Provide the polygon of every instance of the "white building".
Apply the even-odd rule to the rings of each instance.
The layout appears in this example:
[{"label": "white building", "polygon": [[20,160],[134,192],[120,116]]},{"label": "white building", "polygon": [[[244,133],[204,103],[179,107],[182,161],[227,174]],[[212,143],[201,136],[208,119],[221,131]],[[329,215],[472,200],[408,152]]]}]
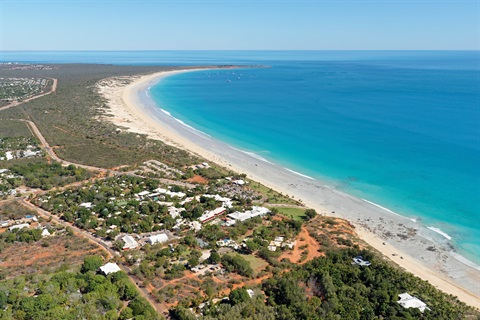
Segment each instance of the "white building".
[{"label": "white building", "polygon": [[138,243],[133,237],[129,235],[126,235],[120,239],[125,242],[124,243],[123,250],[125,250],[134,249],[138,247]]},{"label": "white building", "polygon": [[82,203],[78,206],[82,207],[87,208],[87,209],[92,207],[92,203],[90,202],[85,202],[87,203]]},{"label": "white building", "polygon": [[399,294],[400,299],[398,302],[402,307],[407,308],[416,308],[423,312],[427,309],[430,310],[424,302],[415,297],[414,297],[407,293],[401,293],[403,294]]},{"label": "white building", "polygon": [[109,274],[119,272],[117,271],[122,271],[116,263],[108,263],[105,265],[100,267],[100,271],[106,276]]},{"label": "white building", "polygon": [[155,235],[154,235],[147,238],[146,241],[153,245],[157,243],[163,243],[168,241],[168,237],[166,234],[162,233],[159,234]]},{"label": "white building", "polygon": [[18,230],[25,228],[29,228],[29,224],[27,223],[23,223],[25,224],[20,224],[11,226],[9,229],[9,231]]},{"label": "white building", "polygon": [[268,213],[269,211],[268,209],[263,207],[253,206],[251,211],[242,212],[238,212],[238,211],[228,215],[228,217],[232,218],[232,219],[240,221],[244,221],[253,218],[257,216],[262,216]]},{"label": "white building", "polygon": [[223,214],[227,211],[226,210],[224,207],[220,207],[210,211],[209,211],[205,213],[201,216],[200,215],[199,220],[201,223],[205,223],[210,221],[214,219],[214,218]]},{"label": "white building", "polygon": [[51,236],[51,235],[47,228],[43,229],[43,230],[41,234],[42,237],[46,237]]}]

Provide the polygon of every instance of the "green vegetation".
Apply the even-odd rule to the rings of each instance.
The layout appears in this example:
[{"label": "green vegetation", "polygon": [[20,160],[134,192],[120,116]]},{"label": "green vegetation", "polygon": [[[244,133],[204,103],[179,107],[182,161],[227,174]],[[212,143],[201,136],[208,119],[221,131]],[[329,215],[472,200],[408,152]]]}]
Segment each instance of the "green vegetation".
[{"label": "green vegetation", "polygon": [[250,277],[254,276],[253,275],[253,270],[250,265],[250,263],[241,256],[237,254],[233,255],[225,255],[221,258],[221,262],[227,271],[231,272],[235,272],[243,276]]},{"label": "green vegetation", "polygon": [[[27,124],[23,122],[16,120],[4,119],[0,119],[0,139],[9,138],[33,138],[32,134]],[[1,112],[0,115],[1,117]]]},{"label": "green vegetation", "polygon": [[88,260],[95,260],[102,261],[101,257],[89,257],[82,268],[82,272],[71,270],[59,270],[47,275],[37,274],[19,277],[13,279],[0,282],[0,319],[30,319],[34,320],[55,319],[61,320],[86,318],[103,320],[118,319],[160,319],[155,311],[147,301],[139,296],[134,285],[129,280],[126,274],[121,271],[111,274],[107,277],[97,274],[91,269],[99,264]]},{"label": "green vegetation", "polygon": [[93,175],[87,170],[82,168],[78,168],[73,165],[64,168],[60,163],[53,161],[50,163],[43,159],[23,159],[21,160],[8,163],[4,166],[14,173],[22,177],[18,179],[7,179],[12,186],[18,186],[22,184],[32,188],[39,188],[46,190],[59,186],[63,186],[67,184],[84,180],[89,178]]},{"label": "green vegetation", "polygon": [[254,190],[261,193],[263,196],[264,194],[264,200],[266,203],[285,204],[299,205],[300,203],[291,198],[261,184],[255,181],[249,180],[249,187]]},{"label": "green vegetation", "polygon": [[0,82],[0,106],[5,105],[13,101],[20,101],[42,93],[48,91],[48,87],[52,87],[53,81],[50,79],[40,78],[36,79],[26,78],[10,78],[6,79],[1,77]]},{"label": "green vegetation", "polygon": [[[109,168],[121,165],[135,165],[151,159],[156,159],[176,168],[201,162],[184,151],[147,138],[141,135],[120,131],[112,124],[98,119],[106,114],[103,110],[107,103],[97,91],[95,84],[105,78],[115,76],[123,76],[175,69],[175,67],[137,67],[97,65],[70,65],[58,65],[56,69],[48,70],[48,76],[59,80],[56,92],[9,109],[0,112],[0,119],[30,119],[35,123],[51,146],[58,146],[55,151],[60,158],[77,163]],[[40,77],[47,71],[41,70],[2,70],[2,77]]]},{"label": "green vegetation", "polygon": [[300,208],[282,207],[275,207],[270,209],[275,209],[281,214],[287,217],[291,218],[295,220],[300,221],[306,220],[307,217],[305,213],[305,209]]}]

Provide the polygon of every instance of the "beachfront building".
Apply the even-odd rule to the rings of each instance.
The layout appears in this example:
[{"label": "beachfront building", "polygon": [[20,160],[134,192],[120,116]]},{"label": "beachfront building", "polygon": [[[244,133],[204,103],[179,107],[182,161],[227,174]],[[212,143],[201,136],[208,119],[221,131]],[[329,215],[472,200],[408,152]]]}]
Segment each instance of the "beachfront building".
[{"label": "beachfront building", "polygon": [[426,309],[430,310],[424,302],[417,298],[410,295],[411,294],[405,293],[401,293],[403,294],[399,294],[400,299],[398,302],[402,307],[407,308],[414,308],[418,309],[422,312],[426,311],[424,310]]},{"label": "beachfront building", "polygon": [[161,233],[156,235],[155,235],[148,237],[147,237],[146,241],[152,245],[159,243],[163,243],[168,241],[168,237],[165,233]]},{"label": "beachfront building", "polygon": [[371,265],[370,261],[366,260],[364,260],[362,256],[358,256],[353,258],[353,263],[363,267],[369,266]]},{"label": "beachfront building", "polygon": [[101,273],[102,273],[106,276],[109,274],[117,272],[121,270],[117,264],[115,263],[107,263],[106,265],[102,266],[99,268]]},{"label": "beachfront building", "polygon": [[270,212],[267,208],[255,206],[253,206],[251,210],[243,212],[238,212],[238,211],[228,215],[229,218],[239,221],[244,221],[258,216],[262,216]]}]

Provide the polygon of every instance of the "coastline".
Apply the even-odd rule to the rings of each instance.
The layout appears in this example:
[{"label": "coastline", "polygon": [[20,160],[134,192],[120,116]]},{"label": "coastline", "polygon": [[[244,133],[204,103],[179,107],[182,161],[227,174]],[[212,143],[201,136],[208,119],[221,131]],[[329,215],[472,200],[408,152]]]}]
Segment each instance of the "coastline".
[{"label": "coastline", "polygon": [[100,82],[99,91],[109,102],[108,117],[101,117],[129,131],[148,135],[153,138],[192,152],[208,160],[237,172],[246,173],[248,177],[278,191],[302,200],[305,205],[314,209],[319,213],[344,218],[353,224],[360,238],[406,270],[420,277],[445,292],[455,295],[462,301],[476,307],[480,305],[480,271],[464,264],[449,253],[449,245],[445,238],[434,231],[421,226],[417,223],[366,200],[353,197],[324,185],[318,181],[257,157],[216,140],[174,118],[167,112],[158,108],[148,95],[148,88],[165,77],[183,72],[192,72],[206,69],[198,68],[157,73],[145,76],[108,78]]}]

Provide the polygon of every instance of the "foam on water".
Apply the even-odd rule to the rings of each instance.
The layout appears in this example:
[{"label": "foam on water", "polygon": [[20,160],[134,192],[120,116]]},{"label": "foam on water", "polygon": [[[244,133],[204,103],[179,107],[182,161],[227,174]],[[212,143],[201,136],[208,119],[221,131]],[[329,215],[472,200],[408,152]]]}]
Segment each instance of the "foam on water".
[{"label": "foam on water", "polygon": [[269,161],[263,157],[253,152],[246,151],[230,146],[228,147],[230,148],[237,151],[241,152],[250,156],[261,161],[274,165],[275,164]]},{"label": "foam on water", "polygon": [[450,241],[451,239],[452,241],[452,237],[438,228],[430,226],[427,226],[428,229],[433,231],[441,235],[445,238]]},{"label": "foam on water", "polygon": [[286,170],[296,175],[312,180],[316,180],[314,178],[309,176],[295,171],[287,168],[283,168]]}]

